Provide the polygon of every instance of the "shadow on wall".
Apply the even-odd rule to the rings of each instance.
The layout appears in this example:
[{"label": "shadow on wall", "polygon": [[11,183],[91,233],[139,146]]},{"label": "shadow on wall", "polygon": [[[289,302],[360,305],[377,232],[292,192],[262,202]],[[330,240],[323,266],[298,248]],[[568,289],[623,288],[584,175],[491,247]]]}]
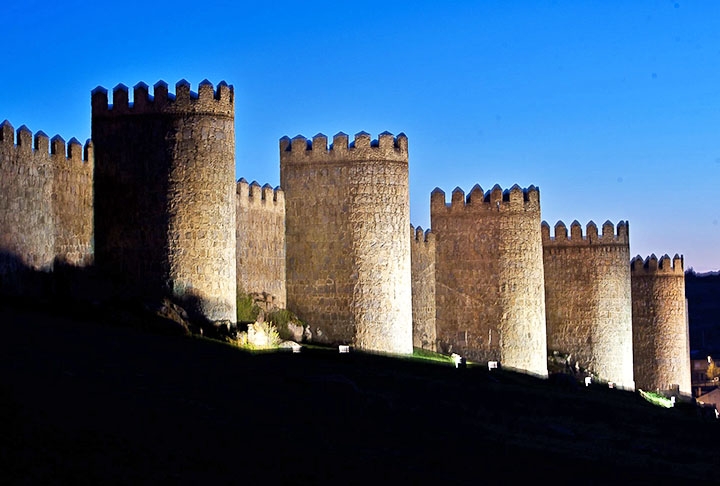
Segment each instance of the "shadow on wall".
[{"label": "shadow on wall", "polygon": [[181,298],[174,298],[169,295],[147,295],[140,298],[125,285],[102,277],[94,265],[76,266],[56,259],[50,268],[40,270],[30,267],[18,254],[0,249],[0,299],[33,307],[45,306],[60,314],[91,314],[108,322],[133,327],[140,327],[162,333],[175,335],[200,334],[220,337],[235,331],[232,322],[212,322],[203,316],[203,309],[222,304],[215,299],[189,291]]}]

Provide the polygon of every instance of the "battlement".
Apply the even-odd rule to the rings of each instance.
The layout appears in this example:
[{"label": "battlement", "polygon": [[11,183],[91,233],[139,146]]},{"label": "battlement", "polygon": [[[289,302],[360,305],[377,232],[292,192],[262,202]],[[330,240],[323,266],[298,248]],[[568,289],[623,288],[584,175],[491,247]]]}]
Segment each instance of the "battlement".
[{"label": "battlement", "polygon": [[114,116],[123,115],[203,113],[230,117],[234,117],[234,88],[223,81],[218,84],[217,89],[207,80],[203,80],[198,86],[198,93],[191,91],[189,83],[183,79],[175,84],[175,94],[168,93],[168,84],[163,81],[158,81],[153,88],[153,95],[149,95],[149,86],[141,81],[133,87],[133,101],[129,102],[129,90],[127,86],[119,84],[113,88],[111,104],[108,99],[108,90],[99,86],[92,90],[92,116]]},{"label": "battlement", "polygon": [[640,254],[631,260],[631,274],[635,276],[650,275],[667,275],[684,276],[684,257],[676,253],[672,259],[666,254],[659,259],[653,254],[643,260]]},{"label": "battlement", "polygon": [[370,135],[365,132],[360,132],[355,135],[354,141],[350,142],[347,134],[339,131],[328,148],[328,137],[320,133],[309,139],[301,135],[291,138],[285,136],[280,139],[280,150],[281,162],[301,163],[306,162],[327,162],[342,161],[350,159],[363,160],[392,160],[407,163],[408,157],[408,138],[403,132],[396,136],[388,132],[384,132],[379,135],[377,140],[372,140]]},{"label": "battlement", "polygon": [[81,163],[93,160],[93,146],[91,141],[87,140],[84,146],[76,139],[72,138],[67,144],[63,138],[57,135],[50,139],[44,132],[39,131],[33,136],[32,132],[24,125],[15,130],[8,120],[4,120],[0,125],[0,143],[5,147],[29,154],[33,152],[40,154],[48,154],[73,162]]},{"label": "battlement", "polygon": [[273,189],[268,183],[261,187],[258,182],[254,181],[250,184],[243,177],[237,181],[236,192],[239,198],[240,204],[247,206],[258,207],[271,205],[284,210],[284,205],[285,201],[284,192],[279,186]]},{"label": "battlement", "polygon": [[509,189],[504,190],[497,184],[490,190],[484,192],[480,185],[476,184],[467,196],[461,188],[457,187],[452,191],[451,202],[447,204],[445,192],[439,188],[435,188],[431,194],[431,212],[442,211],[495,211],[500,212],[508,210],[520,209],[529,210],[539,209],[539,188],[532,185],[527,188],[521,188],[516,184]]},{"label": "battlement", "polygon": [[411,237],[411,241],[418,244],[427,243],[433,243],[435,240],[435,234],[429,229],[424,231],[423,228],[419,226],[416,228],[410,225]]},{"label": "battlement", "polygon": [[549,224],[544,221],[541,224],[541,233],[544,246],[577,246],[600,245],[629,245],[629,225],[627,221],[620,221],[617,225],[617,229],[611,221],[606,221],[602,226],[602,233],[599,235],[597,225],[592,221],[587,223],[585,236],[579,222],[576,220],[571,223],[569,238],[566,225],[562,221],[558,221],[554,227],[554,236],[551,236],[551,232]]}]

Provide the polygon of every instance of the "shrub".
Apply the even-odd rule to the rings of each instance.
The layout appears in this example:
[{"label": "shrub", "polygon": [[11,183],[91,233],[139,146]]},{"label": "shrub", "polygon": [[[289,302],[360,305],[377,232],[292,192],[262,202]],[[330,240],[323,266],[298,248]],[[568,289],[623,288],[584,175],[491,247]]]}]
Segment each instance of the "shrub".
[{"label": "shrub", "polygon": [[252,323],[256,321],[261,309],[254,301],[251,295],[242,293],[238,293],[237,302],[237,322],[242,323]]}]

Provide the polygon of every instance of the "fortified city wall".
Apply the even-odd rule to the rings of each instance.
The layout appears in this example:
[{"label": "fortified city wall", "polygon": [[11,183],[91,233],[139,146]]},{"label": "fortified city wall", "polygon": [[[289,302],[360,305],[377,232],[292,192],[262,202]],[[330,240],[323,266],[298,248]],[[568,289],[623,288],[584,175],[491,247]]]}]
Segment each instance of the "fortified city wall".
[{"label": "fortified city wall", "polygon": [[554,236],[551,236],[550,227],[546,222],[542,223],[543,258],[545,277],[545,293],[548,349],[570,355],[571,361],[586,369],[603,381],[614,382],[619,388],[634,389],[633,375],[632,321],[629,258],[629,245],[628,224],[624,221],[618,222],[616,234],[614,225],[610,221],[604,222],[600,236],[597,227],[592,221],[587,224],[585,236],[579,222],[575,221],[570,225],[570,237],[564,222],[558,222],[554,228]]},{"label": "fortified city wall", "polygon": [[644,260],[636,255],[631,264],[633,336],[635,381],[638,388],[651,391],[679,390],[680,393],[690,396],[691,392],[691,370],[689,350],[689,336],[685,292],[684,266],[683,257],[676,255],[672,259],[666,254],[659,261],[654,254]]},{"label": "fortified city wall", "polygon": [[411,226],[411,257],[412,279],[412,309],[413,331],[413,346],[419,348],[435,351],[437,350],[436,309],[435,252],[436,252],[435,235],[429,230],[425,231],[420,227],[415,228]]},{"label": "fortified city wall", "polygon": [[92,91],[92,141],[81,147],[80,142],[14,128],[6,121],[0,124],[0,294],[36,298],[68,288],[82,292],[99,284],[97,294],[133,298],[174,297],[192,313],[208,321],[235,321],[237,289],[261,297],[267,307],[287,307],[309,323],[315,340],[330,344],[350,344],[369,351],[411,353],[413,346],[459,353],[472,361],[498,361],[505,367],[547,376],[547,347],[567,353],[601,378],[631,389],[634,374],[638,388],[690,392],[690,368],[682,257],[634,259],[629,266],[628,223],[604,223],[601,236],[591,222],[584,237],[579,223],[556,225],[554,237],[546,223],[540,224],[539,191],[534,187],[484,190],[476,185],[467,196],[457,187],[449,204],[440,188],[431,193],[432,232],[409,226],[408,139],[383,132],[374,142],[366,132],[358,133],[351,144],[344,133],[336,134],[330,147],[326,136],[280,138],[281,189],[235,180],[234,95],[231,85],[201,82],[196,93],[182,80],[172,95],[164,82],[155,83],[153,96],[142,82],[134,87],[132,102],[127,86],[116,86],[109,104],[108,91],[99,87]]},{"label": "fortified city wall", "polygon": [[370,135],[361,131],[349,145],[347,135],[338,133],[329,148],[326,135],[318,134],[311,141],[301,136],[280,139],[280,175],[286,201],[287,290],[288,309],[312,325],[313,337],[322,343],[351,344],[363,349],[394,353],[412,353],[411,259],[409,225],[408,154],[407,138],[403,133],[395,137],[387,132],[380,134],[377,141],[371,141]]},{"label": "fortified city wall", "polygon": [[285,204],[284,191],[278,187],[274,189],[267,184],[261,187],[257,182],[248,183],[242,177],[237,183],[237,227],[236,236],[237,288],[239,293],[253,295],[256,301],[264,304],[264,310],[286,307],[285,234]]},{"label": "fortified city wall", "polygon": [[544,277],[540,228],[540,210],[539,191],[533,186],[523,189],[516,185],[504,191],[497,185],[486,193],[476,184],[466,199],[460,187],[453,190],[451,203],[447,205],[444,191],[437,188],[431,193],[431,226],[436,238],[437,331],[440,350],[447,352],[456,352],[476,361],[499,360],[503,366],[543,376],[547,376],[547,355],[545,321]]},{"label": "fortified city wall", "polygon": [[154,96],[149,96],[147,84],[139,83],[134,88],[133,103],[128,102],[128,87],[119,84],[113,91],[113,103],[109,105],[107,91],[99,86],[92,93],[92,135],[95,151],[95,242],[97,266],[102,273],[122,281],[131,295],[151,296],[170,295],[182,301],[190,312],[214,322],[236,320],[236,221],[235,217],[236,203],[234,123],[234,95],[232,87],[220,82],[216,89],[207,81],[200,82],[197,93],[191,92],[189,83],[184,80],[176,83],[176,95],[169,94],[167,84],[160,82],[154,86]]},{"label": "fortified city wall", "polygon": [[73,138],[67,146],[61,137],[55,136],[50,140],[42,131],[34,135],[23,125],[17,131],[17,140],[13,127],[7,120],[0,124],[0,226],[0,293],[6,295],[38,296],[50,292],[49,281],[41,275],[51,272],[57,262],[83,266],[92,262],[92,175],[93,159],[91,143],[86,144],[84,159],[82,145]]}]

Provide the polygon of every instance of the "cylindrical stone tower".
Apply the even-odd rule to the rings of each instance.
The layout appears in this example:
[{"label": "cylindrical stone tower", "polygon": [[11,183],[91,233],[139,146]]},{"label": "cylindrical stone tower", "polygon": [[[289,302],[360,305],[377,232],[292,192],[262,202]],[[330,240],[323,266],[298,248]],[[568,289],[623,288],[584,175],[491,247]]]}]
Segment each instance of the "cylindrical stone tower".
[{"label": "cylindrical stone tower", "polygon": [[477,184],[466,198],[460,187],[452,191],[452,204],[446,204],[445,193],[437,187],[431,194],[431,226],[436,238],[436,286],[437,328],[439,347],[443,352],[456,352],[474,361],[499,361],[503,367],[519,370],[547,377],[547,356],[545,322],[544,276],[543,271],[539,192],[533,185],[525,190],[516,185],[505,192],[497,185],[485,194]]},{"label": "cylindrical stone tower", "polygon": [[190,84],[181,80],[176,86],[176,96],[169,94],[166,83],[160,82],[154,86],[154,96],[149,96],[147,84],[135,85],[133,103],[128,102],[128,88],[120,84],[113,90],[113,104],[109,106],[107,91],[99,87],[92,92],[92,137],[95,149],[95,245],[97,266],[105,275],[123,283],[128,296],[170,296],[182,302],[190,312],[209,321],[236,321],[235,204],[236,204],[233,88],[222,82],[215,91],[208,81],[201,82],[197,94],[190,91]]},{"label": "cylindrical stone tower", "polygon": [[406,136],[383,133],[373,142],[367,133],[361,132],[350,145],[346,134],[336,134],[329,149],[325,135],[319,134],[310,141],[301,136],[280,139],[281,186],[285,192],[286,221],[287,289],[287,307],[309,324],[315,340],[331,344],[351,344],[361,349],[392,353],[412,353],[412,321],[408,170],[408,144]]},{"label": "cylindrical stone tower", "polygon": [[601,236],[593,221],[587,224],[585,237],[580,224],[575,220],[571,225],[569,239],[566,226],[560,221],[555,226],[555,236],[551,237],[549,224],[542,222],[542,231],[544,259],[548,349],[570,355],[570,360],[588,370],[600,379],[626,389],[634,389],[631,304],[628,225],[625,221],[618,222],[616,235],[614,225],[608,221],[603,224]]},{"label": "cylindrical stone tower", "polygon": [[663,391],[678,392],[685,395],[691,395],[691,372],[683,258],[677,255],[671,260],[667,254],[658,260],[654,254],[644,260],[639,255],[631,261],[632,308],[635,380],[638,388],[651,391]]}]

